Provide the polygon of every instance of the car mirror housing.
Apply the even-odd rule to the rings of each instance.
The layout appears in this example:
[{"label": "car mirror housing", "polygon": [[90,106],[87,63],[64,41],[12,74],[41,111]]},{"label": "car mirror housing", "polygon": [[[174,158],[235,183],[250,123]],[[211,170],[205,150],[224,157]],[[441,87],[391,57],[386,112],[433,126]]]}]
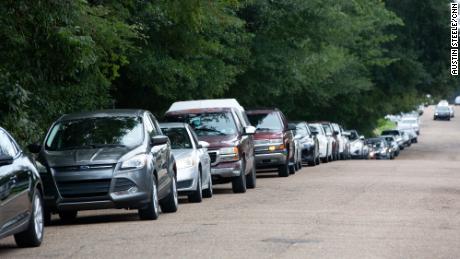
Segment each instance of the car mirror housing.
[{"label": "car mirror housing", "polygon": [[12,156],[4,154],[1,154],[0,157],[0,166],[8,165],[12,164],[14,160]]},{"label": "car mirror housing", "polygon": [[256,133],[256,128],[253,126],[248,126],[244,128],[244,133],[247,135],[252,135]]},{"label": "car mirror housing", "polygon": [[198,144],[198,148],[202,148],[207,149],[210,145],[208,142],[204,141],[199,141]]},{"label": "car mirror housing", "polygon": [[157,135],[159,136],[155,136],[151,137],[151,145],[154,146],[163,145],[168,143],[169,139],[167,136],[161,135]]},{"label": "car mirror housing", "polygon": [[38,154],[41,150],[42,147],[41,144],[37,143],[32,143],[27,146],[27,148],[31,153]]}]

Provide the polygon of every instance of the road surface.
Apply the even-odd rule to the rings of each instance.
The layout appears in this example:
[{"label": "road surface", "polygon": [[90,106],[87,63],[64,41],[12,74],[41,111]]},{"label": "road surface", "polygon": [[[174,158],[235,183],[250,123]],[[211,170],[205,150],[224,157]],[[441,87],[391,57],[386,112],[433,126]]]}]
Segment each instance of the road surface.
[{"label": "road surface", "polygon": [[67,225],[61,224],[57,218],[53,218],[53,225],[46,228],[45,239],[41,247],[29,249],[17,249],[12,238],[0,240],[0,258],[68,258],[72,257],[85,258],[459,258],[460,252],[460,118],[449,122],[432,120],[433,108],[425,110],[419,143],[406,150],[395,161],[342,161],[305,168],[288,178],[280,178],[269,174],[258,177],[257,188],[244,194],[233,194],[229,185],[218,186],[214,198],[204,200],[203,204],[189,204],[182,200],[178,213],[172,214],[162,214],[158,221],[139,221],[136,211],[112,210],[81,212],[76,223]]}]

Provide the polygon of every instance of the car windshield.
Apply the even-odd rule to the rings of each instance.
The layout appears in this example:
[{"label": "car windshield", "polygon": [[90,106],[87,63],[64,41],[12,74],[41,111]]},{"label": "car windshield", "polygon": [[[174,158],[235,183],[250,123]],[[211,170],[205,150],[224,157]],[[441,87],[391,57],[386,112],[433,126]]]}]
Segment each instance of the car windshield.
[{"label": "car windshield", "polygon": [[77,149],[82,149],[106,147],[126,147],[131,148],[140,145],[144,138],[142,119],[138,117],[98,117],[96,118],[87,118],[65,121],[55,124],[51,130],[45,145],[47,150],[57,151]]},{"label": "car windshield", "polygon": [[270,112],[272,113],[254,114],[249,114],[247,115],[250,122],[253,125],[258,129],[256,130],[269,131],[279,131],[283,129],[283,126],[281,121],[279,117],[276,112]]},{"label": "car windshield", "polygon": [[357,140],[359,137],[357,132],[355,131],[350,131],[349,134],[350,132],[349,139],[352,140]]},{"label": "car windshield", "polygon": [[190,149],[193,147],[191,141],[191,140],[187,131],[186,128],[182,128],[176,127],[178,128],[162,128],[162,132],[167,136],[169,137],[171,144],[171,148],[174,149]]},{"label": "car windshield", "polygon": [[309,126],[311,130],[316,132],[321,135],[323,135],[324,134],[322,128],[322,126],[318,124],[309,124]]},{"label": "car windshield", "polygon": [[209,113],[189,114],[187,118],[187,123],[189,123],[195,131],[198,136],[207,136],[230,135],[236,135],[237,131],[236,125],[232,115],[230,112],[215,112],[213,113]]},{"label": "car windshield", "polygon": [[327,124],[323,124],[323,127],[326,133],[327,134],[331,134],[332,132],[331,127]]},{"label": "car windshield", "polygon": [[406,119],[401,121],[400,120],[400,124],[416,124],[417,122],[417,120],[413,119]]},{"label": "car windshield", "polygon": [[449,107],[445,106],[439,106],[436,108],[436,112],[447,112],[451,111],[449,109]]},{"label": "car windshield", "polygon": [[296,126],[296,133],[302,136],[306,136],[310,135],[310,132],[308,128],[304,123],[298,123]]},{"label": "car windshield", "polygon": [[382,131],[382,135],[399,135],[399,132],[397,131]]}]

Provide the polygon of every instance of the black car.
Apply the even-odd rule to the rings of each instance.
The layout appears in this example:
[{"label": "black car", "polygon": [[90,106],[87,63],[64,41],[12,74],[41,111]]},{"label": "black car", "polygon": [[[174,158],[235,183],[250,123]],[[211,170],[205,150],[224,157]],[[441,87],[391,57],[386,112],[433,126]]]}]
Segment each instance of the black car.
[{"label": "black car", "polygon": [[435,110],[434,116],[434,120],[443,119],[441,120],[446,120],[450,121],[451,117],[451,112],[448,106],[437,106]]},{"label": "black car", "polygon": [[43,220],[42,183],[38,172],[33,161],[26,156],[12,137],[4,129],[0,128],[0,239],[13,234],[18,247],[28,247],[39,246],[43,239],[43,230],[44,222]]},{"label": "black car", "polygon": [[301,152],[302,162],[308,163],[309,166],[314,166],[319,164],[320,162],[319,144],[316,135],[312,134],[309,127],[307,123],[302,121],[293,122],[296,128],[294,137],[300,142],[301,148]]},{"label": "black car", "polygon": [[79,210],[103,209],[114,208],[137,209],[141,219],[158,219],[160,208],[164,212],[176,212],[178,205],[176,179],[176,168],[168,137],[164,136],[155,117],[149,111],[139,110],[104,110],[102,111],[64,115],[52,125],[42,145],[30,145],[29,149],[33,152],[39,153],[37,160],[42,166],[38,168],[44,185],[45,215],[46,222],[50,222],[50,213],[58,213],[62,220],[69,221],[74,220]]}]

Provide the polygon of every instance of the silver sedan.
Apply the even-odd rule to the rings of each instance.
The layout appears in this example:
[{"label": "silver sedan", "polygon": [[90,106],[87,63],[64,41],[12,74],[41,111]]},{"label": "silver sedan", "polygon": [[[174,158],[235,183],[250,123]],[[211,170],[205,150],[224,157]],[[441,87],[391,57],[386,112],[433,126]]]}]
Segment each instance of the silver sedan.
[{"label": "silver sedan", "polygon": [[182,123],[161,123],[160,126],[164,134],[168,136],[170,140],[173,154],[176,160],[177,174],[177,186],[179,194],[183,195],[187,195],[190,202],[201,202],[203,197],[208,198],[212,197],[213,193],[210,166],[210,158],[207,152],[208,143],[203,141],[198,141],[197,137],[193,130],[188,124]]}]

